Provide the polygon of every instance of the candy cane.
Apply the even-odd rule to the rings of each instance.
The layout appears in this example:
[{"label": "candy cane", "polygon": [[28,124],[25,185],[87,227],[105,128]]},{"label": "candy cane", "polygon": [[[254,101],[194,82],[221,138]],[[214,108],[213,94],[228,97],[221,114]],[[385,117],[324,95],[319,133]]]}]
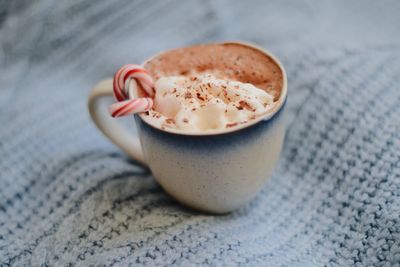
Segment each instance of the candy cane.
[{"label": "candy cane", "polygon": [[[153,101],[151,97],[155,96],[154,95],[154,84],[152,78],[145,69],[141,66],[133,64],[128,64],[123,66],[118,70],[114,76],[113,85],[113,90],[115,99],[120,102],[112,104],[109,109],[111,116],[115,117],[119,117],[123,116],[147,111],[151,109],[153,105]],[[132,89],[138,89],[132,87],[137,86],[138,82],[149,97],[135,98],[129,99],[133,96],[129,92],[135,91]],[[129,86],[126,86],[128,80]]]},{"label": "candy cane", "polygon": [[115,103],[115,104],[111,105],[109,110],[112,117],[119,117],[146,111],[150,110],[153,105],[153,100],[150,98],[139,98],[137,99],[133,99]]}]

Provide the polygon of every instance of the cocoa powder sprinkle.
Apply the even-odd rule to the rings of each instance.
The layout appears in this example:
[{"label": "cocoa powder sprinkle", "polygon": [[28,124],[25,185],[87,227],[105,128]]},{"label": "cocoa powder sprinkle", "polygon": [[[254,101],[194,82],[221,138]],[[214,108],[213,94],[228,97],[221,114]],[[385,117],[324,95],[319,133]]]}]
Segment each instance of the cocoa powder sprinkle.
[{"label": "cocoa powder sprinkle", "polygon": [[242,100],[239,102],[239,104],[241,108],[241,109],[245,108],[249,110],[252,110],[254,113],[255,109],[254,109],[246,102]]},{"label": "cocoa powder sprinkle", "polygon": [[195,94],[197,95],[197,98],[203,101],[205,101],[205,100],[201,95],[200,93]]},{"label": "cocoa powder sprinkle", "polygon": [[175,120],[172,118],[168,118],[164,121],[169,124],[175,123]]},{"label": "cocoa powder sprinkle", "polygon": [[237,125],[239,124],[236,122],[232,123],[230,123],[226,124],[226,126],[227,128],[236,126]]}]

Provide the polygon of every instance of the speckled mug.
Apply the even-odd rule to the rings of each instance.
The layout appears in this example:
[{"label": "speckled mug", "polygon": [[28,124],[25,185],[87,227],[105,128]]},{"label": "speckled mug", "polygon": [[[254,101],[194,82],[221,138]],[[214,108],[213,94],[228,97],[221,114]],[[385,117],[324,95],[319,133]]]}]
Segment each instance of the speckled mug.
[{"label": "speckled mug", "polygon": [[285,71],[281,63],[270,53],[253,45],[240,43],[257,49],[264,53],[274,60],[281,70],[283,75],[283,84],[281,93],[273,111],[251,122],[233,130],[225,129],[209,134],[193,134],[170,132],[156,128],[146,122],[141,115],[134,115],[139,139],[122,128],[117,121],[108,114],[106,108],[100,103],[103,98],[112,96],[112,79],[102,80],[92,90],[88,100],[88,105],[90,114],[97,127],[115,144],[135,160],[149,167],[155,179],[170,195],[183,204],[199,210],[215,213],[227,213],[243,206],[249,202],[261,189],[270,176],[281,152],[285,133],[285,126],[283,113],[287,95],[287,79]]}]

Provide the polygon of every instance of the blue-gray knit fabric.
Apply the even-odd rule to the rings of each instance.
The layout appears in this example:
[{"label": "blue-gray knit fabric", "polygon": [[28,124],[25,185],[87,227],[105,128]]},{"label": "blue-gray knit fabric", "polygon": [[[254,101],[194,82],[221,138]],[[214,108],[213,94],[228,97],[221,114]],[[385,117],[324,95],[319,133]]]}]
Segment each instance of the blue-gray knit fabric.
[{"label": "blue-gray knit fabric", "polygon": [[[2,1],[0,11],[0,266],[189,266],[400,266],[400,1],[256,1],[173,1],[83,1]],[[111,76],[119,66],[125,63],[137,63],[153,54],[169,48],[214,41],[238,39],[253,42],[275,53],[286,67],[289,81],[289,98],[287,109],[288,130],[281,158],[272,177],[254,201],[244,208],[228,215],[216,216],[199,213],[181,206],[172,199],[154,182],[152,175],[131,160],[102,136],[89,119],[86,106],[86,99],[90,89],[100,79]]]}]

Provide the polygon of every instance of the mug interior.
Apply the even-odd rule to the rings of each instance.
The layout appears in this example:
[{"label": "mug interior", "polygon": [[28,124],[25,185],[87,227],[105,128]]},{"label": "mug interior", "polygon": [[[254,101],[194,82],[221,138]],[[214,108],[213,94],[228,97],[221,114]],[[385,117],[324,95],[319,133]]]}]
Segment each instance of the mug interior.
[{"label": "mug interior", "polygon": [[[237,44],[255,49],[261,52],[269,57],[278,66],[281,71],[282,75],[282,86],[281,91],[279,97],[275,102],[271,110],[263,115],[259,116],[256,118],[243,124],[239,124],[235,126],[227,128],[221,129],[208,130],[203,132],[186,132],[181,130],[170,128],[162,128],[152,124],[148,117],[143,114],[137,114],[140,119],[153,128],[169,133],[181,135],[200,136],[217,135],[234,132],[242,129],[247,128],[258,123],[262,121],[267,121],[274,117],[278,112],[283,107],[287,97],[287,78],[285,70],[283,66],[279,60],[275,56],[261,48],[257,46],[250,44],[242,42],[224,42],[215,44],[222,44],[220,45],[229,44]],[[173,50],[168,50],[160,53],[146,60],[143,64],[144,65],[152,59],[165,53]],[[140,96],[144,94],[138,86],[139,92],[135,92],[134,96],[138,95]]]}]

